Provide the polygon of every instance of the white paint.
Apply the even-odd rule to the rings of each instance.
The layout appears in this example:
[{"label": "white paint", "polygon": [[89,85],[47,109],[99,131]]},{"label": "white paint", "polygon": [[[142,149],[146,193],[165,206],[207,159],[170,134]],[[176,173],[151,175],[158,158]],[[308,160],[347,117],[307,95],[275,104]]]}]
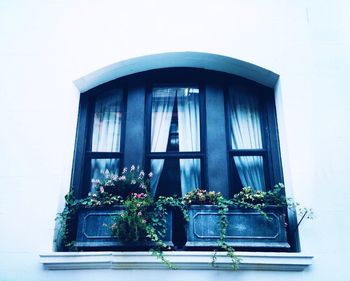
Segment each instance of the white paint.
[{"label": "white paint", "polygon": [[[188,279],[208,281],[215,280],[287,280],[348,280],[346,263],[350,258],[350,247],[348,242],[350,205],[349,170],[350,108],[349,87],[350,67],[350,3],[346,0],[247,1],[241,0],[148,1],[82,0],[73,1],[63,0],[1,0],[0,5],[0,122],[1,135],[0,156],[0,178],[2,186],[0,200],[0,280],[7,280],[96,280],[140,280],[177,280]],[[276,98],[282,148],[282,157],[287,188],[302,204],[315,208],[316,220],[303,222],[300,228],[302,250],[314,254],[314,264],[304,272],[279,272],[249,271],[232,272],[220,271],[175,271],[170,274],[166,271],[118,271],[118,275],[111,270],[87,271],[46,271],[40,264],[39,253],[51,252],[55,215],[69,186],[79,97],[73,81],[106,66],[136,57],[167,52],[189,52],[187,51],[217,54],[245,61],[276,73],[280,76]]]}]

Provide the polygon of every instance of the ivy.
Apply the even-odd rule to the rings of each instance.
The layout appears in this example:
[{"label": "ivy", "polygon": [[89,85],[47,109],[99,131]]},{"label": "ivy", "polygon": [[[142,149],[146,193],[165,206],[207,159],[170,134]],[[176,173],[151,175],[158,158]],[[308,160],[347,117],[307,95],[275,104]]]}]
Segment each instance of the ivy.
[{"label": "ivy", "polygon": [[[118,205],[123,205],[125,209],[121,215],[116,216],[115,222],[111,227],[111,233],[124,243],[137,242],[147,242],[152,246],[150,250],[153,256],[161,260],[170,269],[178,268],[168,260],[164,255],[163,250],[171,250],[170,246],[163,241],[166,234],[166,221],[169,210],[180,210],[185,221],[189,220],[188,210],[191,205],[215,205],[218,207],[220,235],[218,241],[218,248],[213,251],[212,260],[212,264],[214,267],[217,260],[217,251],[220,249],[226,252],[226,255],[231,259],[233,271],[239,268],[240,259],[236,254],[234,248],[227,243],[227,231],[229,224],[227,216],[230,209],[236,207],[252,209],[257,211],[268,220],[270,219],[264,210],[266,206],[271,205],[279,206],[289,208],[298,208],[302,217],[298,224],[305,218],[313,218],[313,213],[311,209],[301,208],[300,205],[293,200],[285,197],[283,184],[276,184],[273,189],[266,192],[260,191],[255,191],[249,187],[245,187],[231,199],[225,199],[220,192],[210,191],[203,189],[196,189],[188,193],[182,198],[178,198],[175,196],[160,196],[156,201],[151,195],[147,189],[141,188],[145,192],[137,193],[135,192],[123,197],[115,193],[107,193],[100,183],[98,194],[89,194],[88,198],[80,199],[76,199],[70,191],[65,197],[65,207],[63,211],[57,215],[59,229],[58,233],[61,241],[61,245],[58,250],[71,251],[77,250],[74,246],[74,235],[76,231],[77,223],[77,211],[81,208],[112,207]],[[144,172],[138,168],[131,168],[131,174],[130,183],[136,175],[143,178],[139,180],[144,180]],[[108,174],[108,177],[116,178],[114,175]],[[105,187],[107,182],[102,182]],[[127,175],[127,171],[124,171],[124,175]],[[148,179],[142,183],[148,183]]]}]

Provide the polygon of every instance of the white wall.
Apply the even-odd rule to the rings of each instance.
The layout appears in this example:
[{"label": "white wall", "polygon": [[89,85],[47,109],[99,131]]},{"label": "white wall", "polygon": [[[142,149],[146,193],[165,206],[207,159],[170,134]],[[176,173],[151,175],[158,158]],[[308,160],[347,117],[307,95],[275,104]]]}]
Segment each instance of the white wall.
[{"label": "white wall", "polygon": [[349,211],[350,190],[348,183],[350,148],[350,115],[349,80],[350,74],[350,3],[346,0],[311,0],[279,1],[275,0],[167,1],[162,0],[132,1],[83,0],[79,1],[57,0],[0,0],[0,180],[1,184],[0,207],[0,280],[77,280],[98,280],[103,272],[105,280],[115,280],[116,276],[129,280],[139,279],[152,280],[163,278],[178,280],[184,272],[145,272],[86,271],[60,272],[44,271],[39,262],[38,254],[51,251],[55,215],[69,186],[74,144],[79,94],[72,81],[106,65],[130,58],[150,54],[175,51],[195,51],[225,55],[250,62],[280,74],[280,79],[276,92],[285,179],[289,191],[299,201],[315,210],[316,219],[302,223],[300,230],[302,251],[315,255],[314,266],[302,273],[272,272],[185,272],[188,278],[206,280],[223,279],[249,280],[257,278],[266,280],[347,280],[346,264],[350,257],[350,247],[347,239],[350,229]]}]

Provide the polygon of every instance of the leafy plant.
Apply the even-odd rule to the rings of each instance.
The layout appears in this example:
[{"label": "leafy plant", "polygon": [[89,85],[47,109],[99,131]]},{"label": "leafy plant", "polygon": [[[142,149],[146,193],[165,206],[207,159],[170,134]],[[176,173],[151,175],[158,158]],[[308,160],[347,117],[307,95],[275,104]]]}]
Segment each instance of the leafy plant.
[{"label": "leafy plant", "polygon": [[124,202],[125,211],[118,218],[111,227],[112,234],[117,237],[124,243],[145,241],[147,238],[147,226],[150,220],[151,215],[150,212],[150,208],[153,203],[153,199],[149,194],[145,193],[132,193]]},{"label": "leafy plant", "polygon": [[[302,208],[295,201],[284,196],[284,184],[276,184],[273,189],[266,192],[262,191],[255,191],[249,187],[245,187],[231,199],[224,198],[220,192],[210,191],[199,188],[193,190],[184,195],[183,198],[160,196],[156,201],[149,192],[150,181],[152,174],[147,175],[138,167],[132,166],[129,170],[125,167],[120,177],[108,172],[104,172],[105,180],[95,181],[98,185],[95,192],[90,194],[85,199],[76,199],[70,191],[65,197],[66,203],[64,209],[57,217],[62,245],[61,250],[75,250],[73,241],[77,223],[77,213],[80,208],[91,208],[121,205],[125,208],[123,213],[117,216],[115,221],[110,228],[113,235],[124,243],[143,242],[150,243],[152,255],[163,261],[171,270],[177,268],[163,255],[163,250],[171,249],[164,241],[166,230],[166,219],[168,212],[171,208],[181,210],[184,219],[188,221],[188,208],[192,205],[214,205],[218,206],[220,236],[218,240],[218,249],[224,250],[232,262],[232,269],[238,269],[240,260],[232,246],[226,243],[228,223],[227,214],[230,208],[235,207],[251,208],[260,212],[265,218],[269,219],[263,208],[269,205],[297,208],[302,217],[298,224],[305,218],[312,218],[313,214],[311,209]],[[217,250],[213,251],[212,265],[215,266]]]},{"label": "leafy plant", "polygon": [[212,191],[208,191],[204,189],[197,188],[185,194],[183,198],[182,199],[183,204],[188,206],[189,205],[215,205],[217,204],[220,199],[221,201],[223,197],[221,193],[219,192]]}]

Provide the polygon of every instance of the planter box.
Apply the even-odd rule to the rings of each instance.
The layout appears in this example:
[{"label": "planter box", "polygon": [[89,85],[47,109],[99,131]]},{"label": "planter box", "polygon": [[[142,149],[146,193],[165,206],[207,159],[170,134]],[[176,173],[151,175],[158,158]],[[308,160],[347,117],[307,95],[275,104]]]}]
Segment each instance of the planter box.
[{"label": "planter box", "polygon": [[[287,238],[285,223],[284,209],[281,207],[270,207],[264,209],[271,220],[268,220],[255,210],[243,208],[232,208],[228,211],[227,216],[229,224],[226,235],[226,242],[231,246],[238,248],[263,248],[286,249],[290,248]],[[190,207],[189,212],[189,221],[187,227],[187,240],[186,247],[217,247],[220,236],[220,217],[217,206],[207,205],[195,205]]]},{"label": "planter box", "polygon": [[[106,209],[101,208],[89,209],[82,209],[78,211],[77,221],[78,220],[76,241],[74,245],[80,249],[136,249],[134,250],[148,248],[152,246],[152,242],[140,242],[124,243],[111,235],[110,227],[122,212],[125,208],[122,206],[117,206]],[[169,246],[173,247],[172,238],[172,213],[170,209],[166,218],[166,234],[163,241]]]}]

